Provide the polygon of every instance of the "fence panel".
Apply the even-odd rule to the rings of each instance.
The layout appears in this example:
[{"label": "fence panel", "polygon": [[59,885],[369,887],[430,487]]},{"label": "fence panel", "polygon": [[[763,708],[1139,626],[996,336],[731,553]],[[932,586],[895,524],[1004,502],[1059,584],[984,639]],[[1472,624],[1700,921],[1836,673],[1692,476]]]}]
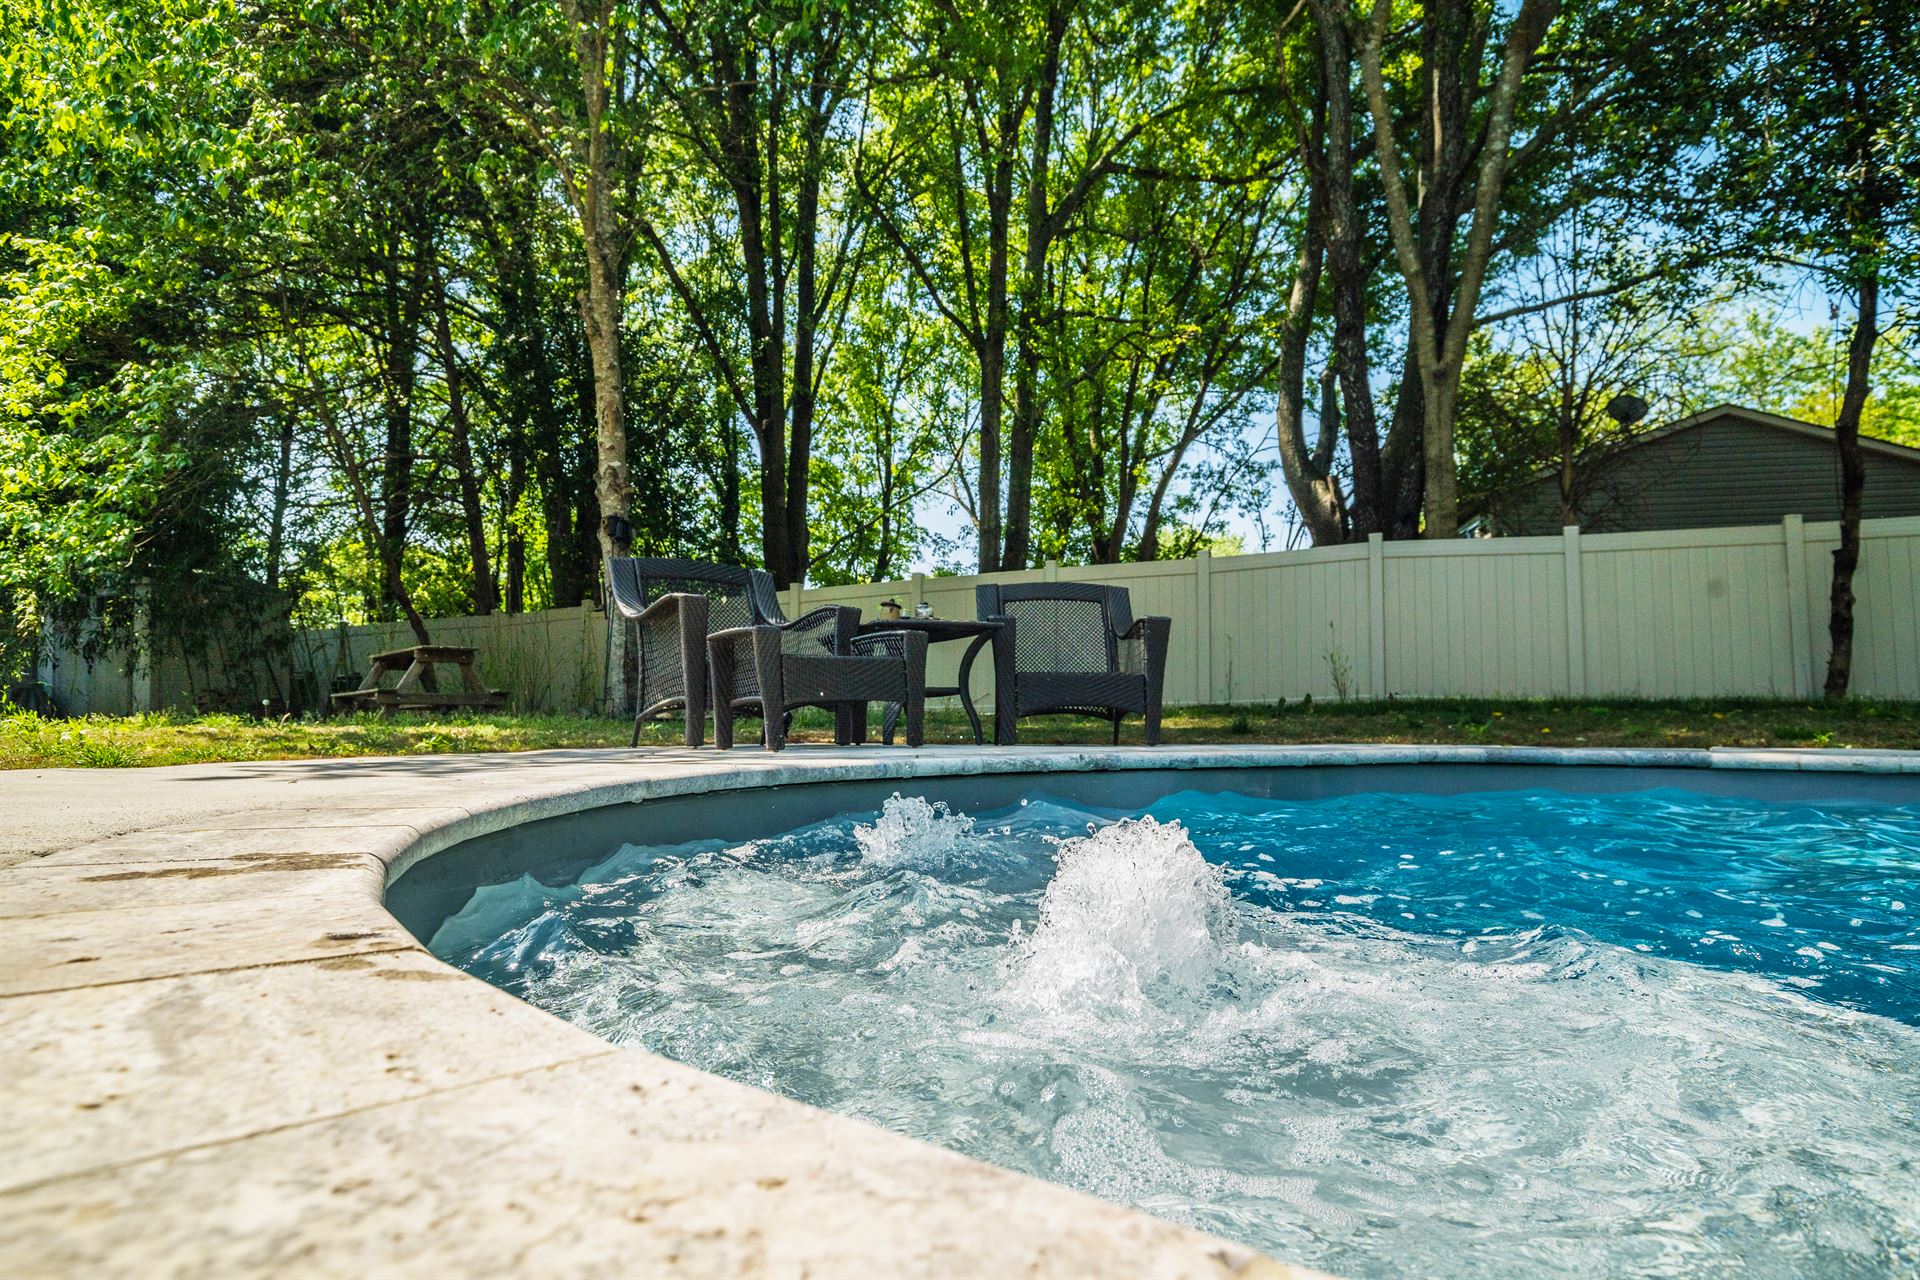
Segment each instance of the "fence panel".
[{"label": "fence panel", "polygon": [[[1851,692],[1864,696],[1920,700],[1920,516],[1864,521],[1861,560],[1855,576],[1855,631]],[[1828,629],[1831,555],[1838,545],[1838,524],[1824,523],[1806,526],[1811,647],[1816,661],[1812,694],[1820,690],[1831,649]]]},{"label": "fence panel", "polygon": [[[1838,528],[1789,519],[1781,526],[1649,533],[1375,544],[1128,565],[1040,568],[993,576],[1002,583],[1061,579],[1126,586],[1137,613],[1172,617],[1167,695],[1173,704],[1356,696],[1815,696],[1825,669],[1830,560]],[[588,608],[522,615],[433,620],[436,641],[478,647],[487,680],[512,692],[519,710],[567,710],[602,704],[605,617]],[[1864,696],[1920,698],[1920,517],[1865,522],[1853,688]],[[972,618],[978,576],[919,576],[887,582],[789,591],[783,600],[790,611],[831,603],[855,605],[873,619],[883,599],[930,603],[938,616]],[[404,624],[387,623],[303,633],[300,664],[320,675],[363,670],[368,654],[412,642]],[[963,646],[949,643],[931,650],[930,681],[952,685]],[[983,710],[992,707],[992,659],[983,655],[972,676]]]},{"label": "fence panel", "polygon": [[1786,544],[1777,528],[1757,527],[1748,529],[1687,531],[1684,541],[1666,533],[1601,535],[1583,539],[1584,610],[1589,693],[1603,696],[1678,697],[1729,695],[1793,697],[1798,690]]},{"label": "fence panel", "polygon": [[[1371,696],[1368,555],[1366,547],[1340,547],[1299,552],[1210,559],[1211,636],[1213,687],[1209,701],[1265,701],[1309,695],[1321,700],[1339,696],[1342,683],[1350,696]],[[1182,643],[1181,615],[1174,615],[1174,643]]]},{"label": "fence panel", "polygon": [[1568,647],[1565,546],[1561,537],[1388,544],[1384,549],[1387,684],[1389,692],[1400,694],[1522,697],[1563,695],[1570,689]]}]

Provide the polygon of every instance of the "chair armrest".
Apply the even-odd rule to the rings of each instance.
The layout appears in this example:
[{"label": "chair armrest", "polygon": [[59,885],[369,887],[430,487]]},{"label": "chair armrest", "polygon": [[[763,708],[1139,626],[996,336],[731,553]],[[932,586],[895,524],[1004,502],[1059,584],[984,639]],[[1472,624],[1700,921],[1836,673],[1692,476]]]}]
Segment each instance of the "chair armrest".
[{"label": "chair armrest", "polygon": [[696,600],[705,601],[706,597],[693,593],[670,593],[659,597],[638,613],[627,613],[623,605],[620,611],[631,620],[640,623],[648,623],[658,620],[671,613],[679,612],[688,602]]},{"label": "chair armrest", "polygon": [[861,656],[890,656],[904,659],[909,665],[924,670],[927,638],[921,631],[875,631],[857,636],[850,644],[851,654]]},{"label": "chair armrest", "polygon": [[707,638],[709,642],[733,642],[751,640],[755,633],[764,630],[777,632],[782,628],[769,624],[761,624],[726,629],[710,633]]},{"label": "chair armrest", "polygon": [[1135,619],[1132,626],[1125,632],[1119,634],[1121,639],[1140,639],[1145,637],[1150,626],[1155,629],[1170,629],[1171,618],[1163,616],[1143,616]]},{"label": "chair armrest", "polygon": [[1164,616],[1143,616],[1136,619],[1129,629],[1118,637],[1122,670],[1148,675],[1150,684],[1158,685],[1163,677],[1172,619]]},{"label": "chair armrest", "polygon": [[823,645],[831,653],[847,653],[857,630],[861,612],[858,607],[841,605],[820,606],[779,628],[790,637],[820,637]]},{"label": "chair armrest", "polygon": [[994,615],[980,614],[977,620],[981,622],[998,624],[1000,630],[991,640],[996,660],[1003,647],[1010,646],[1011,639],[1015,634],[1016,621],[1011,615],[1001,614]]},{"label": "chair armrest", "polygon": [[857,606],[835,605],[826,605],[818,607],[783,625],[783,629],[792,630],[816,630],[829,623],[837,623],[843,613],[851,616],[851,621],[857,626],[862,611]]}]

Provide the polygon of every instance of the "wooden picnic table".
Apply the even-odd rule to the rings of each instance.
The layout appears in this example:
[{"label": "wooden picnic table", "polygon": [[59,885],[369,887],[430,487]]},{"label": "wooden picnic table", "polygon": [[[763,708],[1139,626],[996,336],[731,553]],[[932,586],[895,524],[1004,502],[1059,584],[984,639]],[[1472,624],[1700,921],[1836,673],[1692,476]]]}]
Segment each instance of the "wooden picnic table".
[{"label": "wooden picnic table", "polygon": [[[332,694],[332,705],[346,709],[370,706],[383,712],[469,708],[488,710],[505,710],[508,701],[506,693],[486,688],[474,666],[476,649],[456,646],[421,645],[371,655],[368,672],[358,689]],[[441,692],[434,668],[442,665],[455,666],[459,672],[460,691]],[[384,686],[383,679],[399,671],[398,683]]]}]

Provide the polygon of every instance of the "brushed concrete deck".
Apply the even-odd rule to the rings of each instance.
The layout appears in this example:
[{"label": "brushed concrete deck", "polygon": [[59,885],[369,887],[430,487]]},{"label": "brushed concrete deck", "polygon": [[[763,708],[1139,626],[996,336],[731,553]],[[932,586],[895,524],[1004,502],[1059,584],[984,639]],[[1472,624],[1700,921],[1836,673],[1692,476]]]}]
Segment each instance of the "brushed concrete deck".
[{"label": "brushed concrete deck", "polygon": [[864,749],[602,751],[0,773],[0,909],[9,937],[0,968],[0,1109],[9,1141],[0,1169],[0,1272],[19,1275],[456,1274],[1283,1276],[1310,1274],[1194,1232],[633,1050],[620,1050],[434,960],[381,906],[383,888],[409,864],[465,839],[551,814],[666,795],[782,782],[983,772],[1437,761],[1591,763],[1920,773],[1920,753],[1558,751],[1496,748]]}]

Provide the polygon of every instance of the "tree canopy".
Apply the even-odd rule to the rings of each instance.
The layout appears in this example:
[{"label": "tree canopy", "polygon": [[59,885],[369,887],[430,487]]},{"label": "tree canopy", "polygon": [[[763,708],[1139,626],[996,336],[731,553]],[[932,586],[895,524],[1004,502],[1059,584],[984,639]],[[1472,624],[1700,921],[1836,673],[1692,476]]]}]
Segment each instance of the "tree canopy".
[{"label": "tree canopy", "polygon": [[1631,2],[1085,0],[505,0],[0,3],[0,600],[91,608],[138,580],[187,613],[235,583],[279,593],[311,621],[574,605],[600,591],[602,558],[630,548],[765,564],[781,582],[882,578],[918,564],[987,569],[1178,556],[1255,528],[1318,541],[1447,534],[1499,478],[1604,449],[1607,398],[1631,391],[1669,417],[1720,398],[1844,424],[1845,358],[1823,305],[1799,321],[1781,291],[1809,280],[1850,309],[1862,287],[1878,290],[1876,375],[1854,416],[1865,432],[1920,439],[1920,373],[1905,337],[1914,201],[1914,22],[1891,0],[1740,4],[1712,25],[1691,5]]}]

